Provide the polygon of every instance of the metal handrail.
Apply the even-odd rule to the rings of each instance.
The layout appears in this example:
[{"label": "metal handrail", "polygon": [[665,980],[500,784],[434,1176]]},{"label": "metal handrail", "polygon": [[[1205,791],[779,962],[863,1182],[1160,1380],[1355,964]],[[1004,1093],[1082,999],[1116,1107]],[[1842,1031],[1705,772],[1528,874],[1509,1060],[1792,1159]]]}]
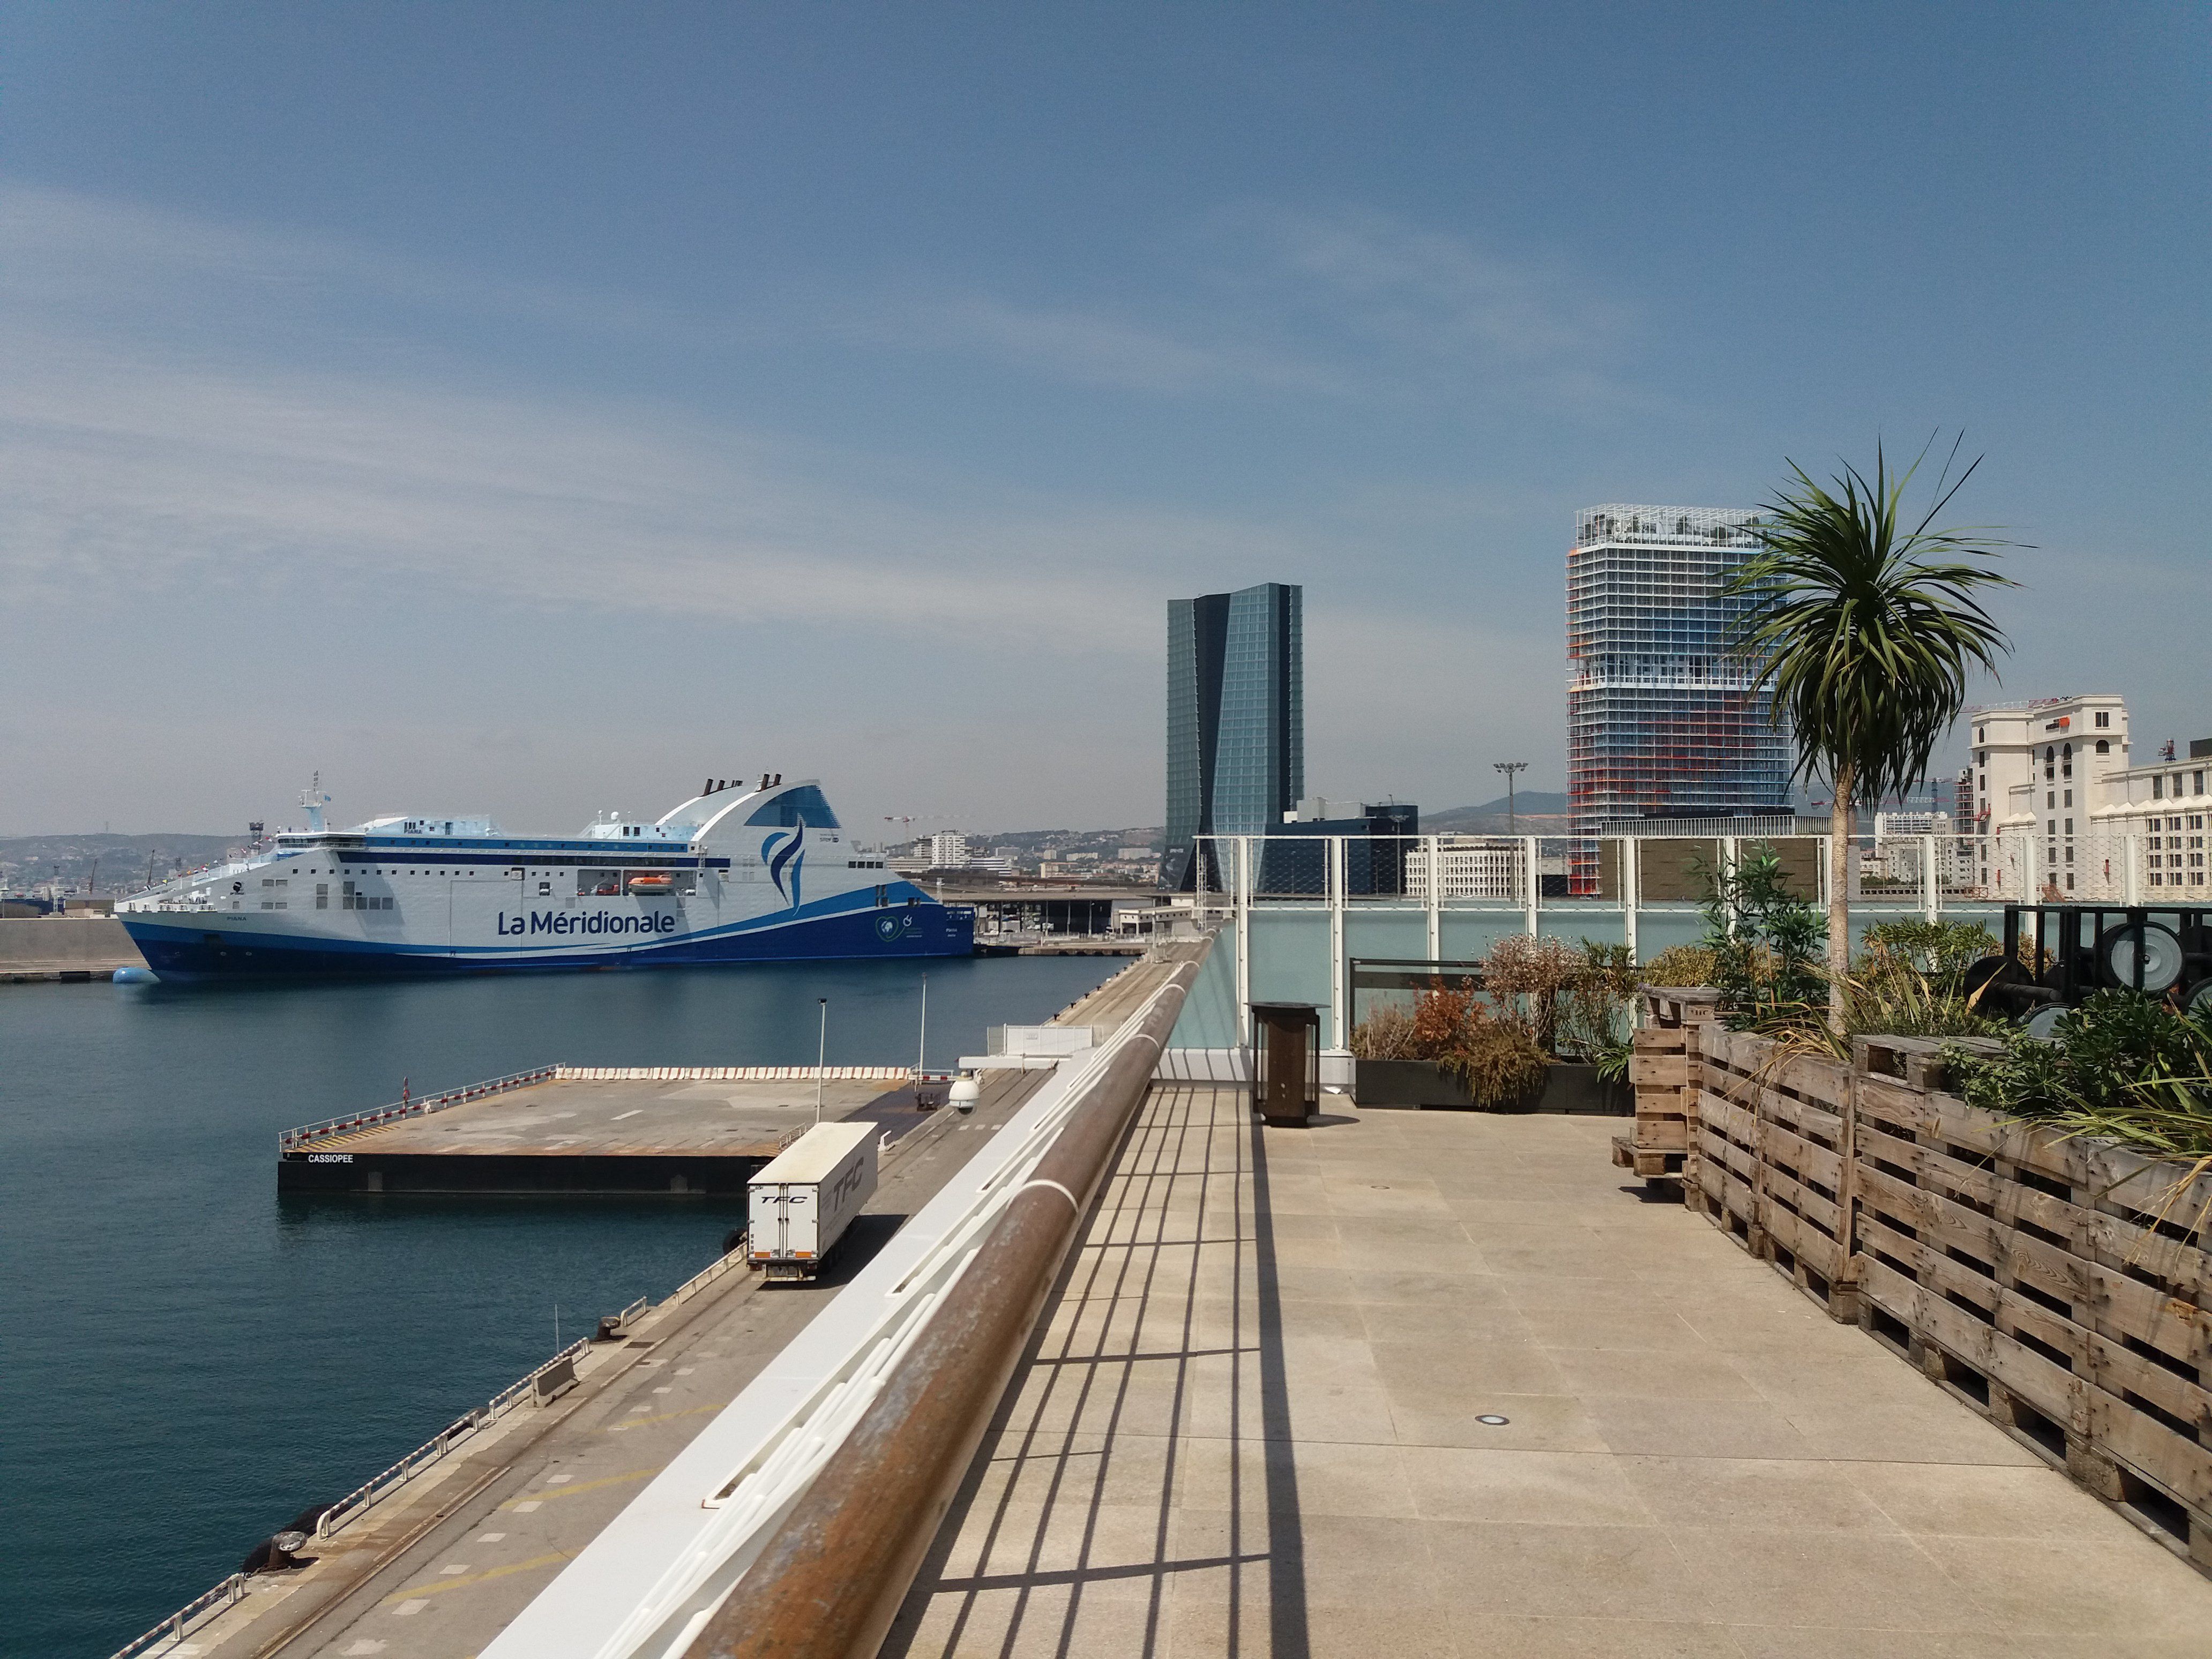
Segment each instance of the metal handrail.
[{"label": "metal handrail", "polygon": [[162,1642],[181,1643],[187,1624],[219,1601],[226,1608],[243,1595],[246,1574],[235,1572],[119,1649],[110,1659],[134,1659]]},{"label": "metal handrail", "polygon": [[[1181,967],[1091,1072],[1038,1159],[994,1210],[987,1230],[968,1242],[967,1259],[903,1333],[878,1345],[879,1356],[864,1385],[853,1388],[845,1425],[799,1492],[780,1505],[757,1503],[781,1522],[720,1607],[695,1615],[670,1650],[694,1659],[834,1659],[876,1650],[932,1544],[945,1504],[966,1470],[1047,1301],[1050,1285],[1145,1097],[1156,1062],[1197,972]],[[726,1495],[733,1501],[767,1482],[765,1465]]]},{"label": "metal handrail", "polygon": [[[904,1383],[906,1357],[931,1341],[934,1311],[992,1250],[1004,1218],[1023,1218],[1043,1194],[1072,1218],[1071,1193],[1086,1189],[1088,1176],[1032,1184],[1066,1134],[1085,1143],[1108,1099],[1133,1111],[1164,1038],[1198,970],[1192,955],[1105,1045],[1066,1058],[1053,1078],[993,1137],[988,1154],[975,1160],[908,1222],[898,1242],[869,1263],[783,1356],[775,1377],[757,1379],[682,1460],[640,1497],[634,1510],[682,1534],[653,1531],[658,1566],[641,1584],[638,1559],[618,1547],[621,1524],[601,1537],[488,1647],[486,1659],[542,1659],[546,1653],[667,1656],[684,1651],[733,1580],[742,1584],[763,1551],[775,1548],[782,1522],[881,1396]],[[988,1414],[996,1389],[958,1397]],[[908,1513],[903,1520],[925,1542],[934,1524]],[[870,1584],[900,1565],[881,1562],[866,1569]]]},{"label": "metal handrail", "polygon": [[[582,1357],[592,1348],[591,1338],[582,1338],[567,1346],[522,1378],[492,1396],[485,1405],[468,1412],[440,1433],[322,1511],[315,1527],[315,1537],[326,1540],[350,1516],[412,1478],[466,1436],[497,1419],[535,1393],[538,1379],[558,1366]],[[227,1608],[244,1595],[247,1575],[235,1572],[116,1651],[111,1659],[135,1659],[164,1641],[181,1642],[188,1624],[219,1603]],[[679,1304],[724,1274],[746,1263],[743,1245],[714,1261],[679,1286],[659,1305],[641,1296],[616,1316],[622,1326],[653,1307]]]},{"label": "metal handrail", "polygon": [[281,1132],[277,1136],[280,1150],[295,1150],[309,1141],[340,1133],[375,1127],[398,1120],[430,1113],[498,1093],[553,1079],[562,1067],[546,1066],[510,1074],[485,1082],[433,1095],[410,1097],[386,1107],[337,1117]]},{"label": "metal handrail", "polygon": [[589,1351],[592,1340],[586,1337],[570,1344],[523,1378],[493,1396],[485,1407],[472,1409],[431,1439],[325,1510],[317,1522],[315,1536],[322,1540],[332,1536],[343,1519],[413,1477],[421,1465],[435,1462],[459,1439],[497,1418],[533,1391],[538,1377],[565,1362],[571,1362]]}]

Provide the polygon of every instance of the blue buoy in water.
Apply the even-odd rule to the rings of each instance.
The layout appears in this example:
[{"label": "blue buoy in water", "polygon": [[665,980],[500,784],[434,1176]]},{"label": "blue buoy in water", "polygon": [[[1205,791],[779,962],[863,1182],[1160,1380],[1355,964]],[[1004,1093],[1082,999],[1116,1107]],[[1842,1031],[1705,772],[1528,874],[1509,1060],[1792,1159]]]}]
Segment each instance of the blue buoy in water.
[{"label": "blue buoy in water", "polygon": [[127,966],[117,969],[112,975],[112,982],[118,984],[152,984],[159,982],[157,975],[149,969],[144,967]]}]

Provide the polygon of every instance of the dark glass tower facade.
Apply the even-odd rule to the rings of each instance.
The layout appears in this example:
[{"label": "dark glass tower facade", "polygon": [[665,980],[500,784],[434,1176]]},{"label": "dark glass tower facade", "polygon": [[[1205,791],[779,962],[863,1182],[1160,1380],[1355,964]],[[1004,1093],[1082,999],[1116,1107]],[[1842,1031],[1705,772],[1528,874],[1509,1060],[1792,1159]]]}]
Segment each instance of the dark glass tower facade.
[{"label": "dark glass tower facade", "polygon": [[[1239,591],[1170,601],[1168,646],[1166,857],[1164,873],[1171,885],[1190,887],[1198,874],[1193,856],[1200,836],[1265,835],[1279,825],[1303,793],[1302,587],[1267,582]],[[1219,872],[1207,872],[1208,884],[1219,885]]]}]

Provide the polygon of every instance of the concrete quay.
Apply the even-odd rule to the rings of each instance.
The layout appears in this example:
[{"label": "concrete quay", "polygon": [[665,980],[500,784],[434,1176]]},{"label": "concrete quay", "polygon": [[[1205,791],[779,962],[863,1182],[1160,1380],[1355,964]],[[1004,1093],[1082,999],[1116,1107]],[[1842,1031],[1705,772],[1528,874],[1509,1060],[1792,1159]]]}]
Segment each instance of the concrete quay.
[{"label": "concrete quay", "polygon": [[307,1565],[248,1578],[245,1596],[216,1620],[144,1650],[150,1655],[240,1659],[281,1652],[289,1659],[387,1655],[395,1659],[465,1659],[479,1650],[806,1325],[857,1268],[993,1134],[1043,1079],[1043,1073],[994,1075],[972,1117],[939,1111],[886,1155],[878,1189],[820,1282],[769,1285],[736,1263],[685,1301],[654,1306],[579,1363],[576,1385],[544,1407],[525,1404],[464,1441],[417,1478],[301,1553]]},{"label": "concrete quay", "polygon": [[[299,1565],[243,1579],[236,1596],[125,1652],[167,1659],[263,1659],[265,1655],[467,1658],[494,1638],[685,1445],[786,1347],[888,1238],[981,1149],[1050,1074],[1006,1071],[988,1075],[972,1116],[939,1109],[896,1140],[883,1158],[879,1187],[818,1282],[767,1285],[732,1257],[691,1292],[647,1309],[575,1363],[575,1382],[544,1404],[524,1403],[457,1441],[450,1450],[299,1553]],[[1143,1004],[1166,970],[1135,963],[1054,1016],[1062,1024],[1116,1026]],[[338,1495],[302,1492],[301,1504]]]},{"label": "concrete quay", "polygon": [[382,1194],[738,1195],[756,1172],[817,1120],[872,1117],[895,1139],[925,1121],[902,1068],[831,1067],[818,1085],[809,1067],[620,1067],[661,1075],[590,1075],[616,1068],[560,1068],[584,1074],[550,1078],[386,1122],[313,1136],[280,1147],[277,1170],[280,1191]]},{"label": "concrete quay", "polygon": [[0,983],[43,981],[83,981],[108,978],[118,967],[145,967],[145,960],[120,923],[107,916],[69,916],[65,917],[0,918]]},{"label": "concrete quay", "polygon": [[1678,1203],[1646,1203],[1609,1164],[1606,1119],[1332,1109],[1316,1128],[1261,1133],[1235,1087],[1157,1084],[1018,1376],[882,1651],[895,1656],[1512,1656],[1514,1659],[2181,1659],[2209,1650],[2212,1584],[1916,1370],[1816,1306]]}]

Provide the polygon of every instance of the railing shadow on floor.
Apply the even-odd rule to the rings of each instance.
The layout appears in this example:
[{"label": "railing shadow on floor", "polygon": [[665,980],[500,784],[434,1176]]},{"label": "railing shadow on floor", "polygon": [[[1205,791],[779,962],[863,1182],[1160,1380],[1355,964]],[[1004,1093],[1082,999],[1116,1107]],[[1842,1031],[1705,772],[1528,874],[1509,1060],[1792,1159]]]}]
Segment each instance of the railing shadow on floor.
[{"label": "railing shadow on floor", "polygon": [[[1209,1084],[1156,1084],[1054,1286],[1047,1310],[881,1651],[885,1659],[964,1652],[1041,1650],[1040,1616],[1058,1626],[1048,1644],[1060,1656],[1099,1646],[1079,1633],[1087,1589],[1148,1580],[1141,1630],[1116,1625],[1120,1650],[1149,1656],[1165,1650],[1176,1576],[1216,1571],[1227,1575],[1224,1659],[1254,1650],[1243,1622],[1257,1569],[1268,1610],[1265,1651],[1279,1659],[1303,1659],[1309,1650],[1304,1559],[1262,1129],[1243,1091]],[[1176,1551],[1176,1492],[1197,1423],[1223,1410],[1229,1486],[1226,1538],[1218,1552],[1185,1558]],[[1108,1509],[1150,1511],[1150,1551],[1100,1535]],[[1201,1303],[1225,1291],[1230,1340],[1218,1345],[1198,1328]],[[1250,1517],[1245,1471],[1256,1430],[1265,1515]],[[1179,1328],[1164,1343],[1158,1321],[1180,1303]],[[1011,1608],[987,1606],[1012,1591]]]}]

